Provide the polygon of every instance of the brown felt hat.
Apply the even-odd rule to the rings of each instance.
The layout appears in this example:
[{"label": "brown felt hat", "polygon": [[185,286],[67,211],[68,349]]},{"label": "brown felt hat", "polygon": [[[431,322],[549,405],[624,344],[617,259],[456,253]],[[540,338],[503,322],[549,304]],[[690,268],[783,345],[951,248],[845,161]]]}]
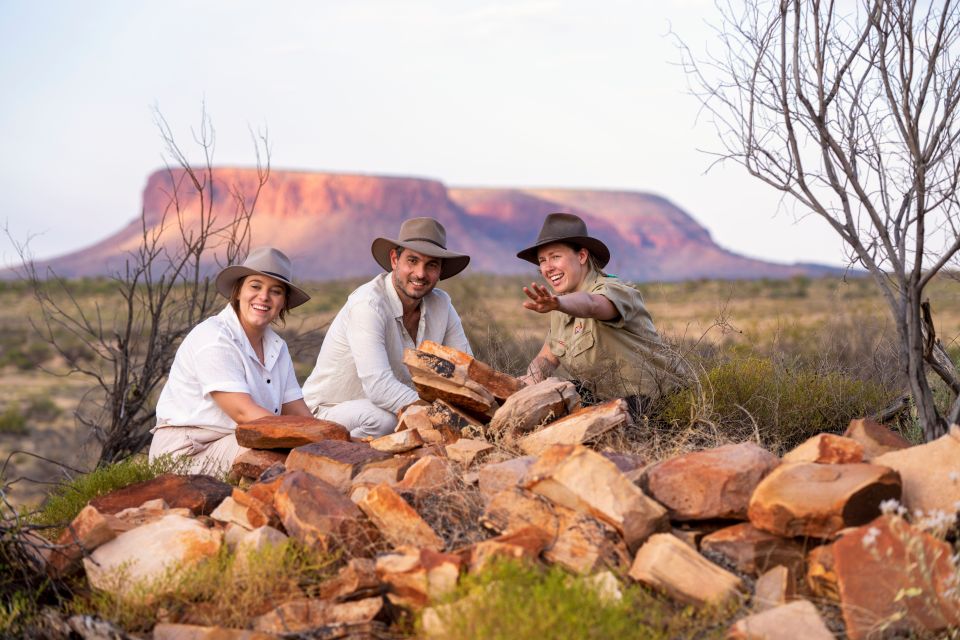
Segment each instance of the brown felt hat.
[{"label": "brown felt hat", "polygon": [[445,279],[453,276],[462,271],[468,264],[470,260],[469,256],[446,250],[446,231],[439,221],[428,217],[411,218],[403,222],[397,239],[379,237],[374,240],[371,249],[373,256],[379,265],[388,272],[392,271],[390,251],[400,246],[431,257],[443,259],[439,279]]},{"label": "brown felt hat", "polygon": [[567,213],[551,213],[545,219],[535,244],[519,252],[517,258],[539,265],[537,253],[540,247],[559,242],[575,244],[587,249],[596,260],[602,269],[610,260],[610,253],[608,248],[602,241],[589,236],[585,222],[578,216]]},{"label": "brown felt hat", "polygon": [[265,275],[282,282],[290,288],[286,308],[291,309],[308,301],[311,297],[292,283],[292,265],[290,259],[282,252],[271,247],[260,247],[252,250],[241,265],[231,265],[221,270],[215,281],[218,293],[229,299],[232,294],[236,281],[248,275],[257,274]]}]

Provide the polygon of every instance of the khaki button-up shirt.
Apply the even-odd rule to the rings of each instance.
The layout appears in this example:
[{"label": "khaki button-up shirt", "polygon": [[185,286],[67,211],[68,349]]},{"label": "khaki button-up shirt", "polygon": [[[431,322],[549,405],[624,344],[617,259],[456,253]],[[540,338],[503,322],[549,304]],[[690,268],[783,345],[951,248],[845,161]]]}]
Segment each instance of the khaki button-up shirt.
[{"label": "khaki button-up shirt", "polygon": [[679,364],[669,352],[656,330],[639,291],[615,276],[606,276],[591,270],[578,290],[601,295],[609,299],[619,313],[619,317],[611,321],[574,317],[558,311],[551,312],[551,324],[547,339],[551,351],[570,375],[582,381],[596,393],[606,396],[628,396],[638,394],[655,397],[677,385]]}]

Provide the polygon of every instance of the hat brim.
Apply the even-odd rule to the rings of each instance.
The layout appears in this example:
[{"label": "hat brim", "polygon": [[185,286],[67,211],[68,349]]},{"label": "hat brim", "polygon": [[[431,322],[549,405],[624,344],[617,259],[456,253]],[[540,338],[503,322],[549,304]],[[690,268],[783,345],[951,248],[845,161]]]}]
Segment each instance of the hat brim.
[{"label": "hat brim", "polygon": [[595,238],[588,236],[566,236],[568,237],[547,238],[530,247],[524,249],[516,254],[518,258],[539,266],[538,255],[539,249],[550,244],[561,243],[576,244],[587,249],[596,260],[600,267],[604,267],[609,263],[610,257],[610,252],[607,246],[601,241]]},{"label": "hat brim", "polygon": [[268,273],[240,265],[233,265],[222,269],[215,279],[216,291],[225,298],[230,299],[236,281],[248,275],[257,274],[268,277],[283,283],[289,287],[289,293],[287,303],[287,308],[292,309],[310,300],[310,296],[297,286],[275,274]]},{"label": "hat brim", "polygon": [[411,241],[401,241],[393,239],[378,237],[373,242],[371,248],[372,255],[376,261],[385,271],[389,272],[393,270],[390,258],[390,251],[398,246],[406,248],[431,257],[443,259],[439,279],[443,280],[458,274],[466,268],[470,261],[470,256],[446,250],[430,242],[417,240]]}]

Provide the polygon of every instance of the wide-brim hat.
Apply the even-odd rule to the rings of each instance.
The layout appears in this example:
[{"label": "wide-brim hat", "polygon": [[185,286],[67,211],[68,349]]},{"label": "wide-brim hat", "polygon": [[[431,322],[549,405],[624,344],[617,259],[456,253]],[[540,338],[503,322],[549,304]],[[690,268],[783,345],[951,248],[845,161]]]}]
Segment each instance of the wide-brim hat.
[{"label": "wide-brim hat", "polygon": [[517,257],[538,266],[538,249],[544,246],[559,242],[575,244],[587,249],[602,269],[610,261],[610,252],[607,246],[601,241],[589,235],[585,222],[578,216],[567,213],[551,213],[546,218],[536,239],[535,244],[517,253]]},{"label": "wide-brim hat", "polygon": [[392,271],[390,251],[398,247],[403,247],[431,257],[443,259],[439,279],[446,279],[459,273],[467,266],[470,260],[469,256],[451,251],[446,248],[446,230],[439,221],[428,217],[411,218],[403,222],[397,239],[378,237],[372,242],[371,251],[374,258],[381,267],[388,272]]},{"label": "wide-brim hat", "polygon": [[260,247],[252,250],[242,264],[228,266],[221,270],[217,276],[215,281],[217,292],[229,299],[232,295],[236,281],[248,275],[257,274],[264,275],[282,282],[290,288],[286,307],[290,309],[301,305],[309,300],[310,296],[292,282],[292,265],[290,259],[282,252],[271,247]]}]

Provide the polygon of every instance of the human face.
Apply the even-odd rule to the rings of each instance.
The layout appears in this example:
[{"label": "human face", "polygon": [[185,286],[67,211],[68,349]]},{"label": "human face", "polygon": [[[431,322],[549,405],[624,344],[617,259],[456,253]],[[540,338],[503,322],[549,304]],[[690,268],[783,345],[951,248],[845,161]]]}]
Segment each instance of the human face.
[{"label": "human face", "polygon": [[244,278],[238,296],[238,316],[244,329],[256,333],[263,333],[271,322],[278,317],[286,302],[286,287],[281,281],[261,274],[253,274]]},{"label": "human face", "polygon": [[576,291],[588,272],[587,263],[589,253],[585,248],[575,252],[569,245],[561,243],[553,243],[540,248],[537,254],[541,274],[557,295]]},{"label": "human face", "polygon": [[398,257],[396,248],[390,252],[393,283],[402,300],[409,302],[418,301],[433,290],[439,279],[442,263],[441,259],[425,255],[409,249],[403,249]]}]

